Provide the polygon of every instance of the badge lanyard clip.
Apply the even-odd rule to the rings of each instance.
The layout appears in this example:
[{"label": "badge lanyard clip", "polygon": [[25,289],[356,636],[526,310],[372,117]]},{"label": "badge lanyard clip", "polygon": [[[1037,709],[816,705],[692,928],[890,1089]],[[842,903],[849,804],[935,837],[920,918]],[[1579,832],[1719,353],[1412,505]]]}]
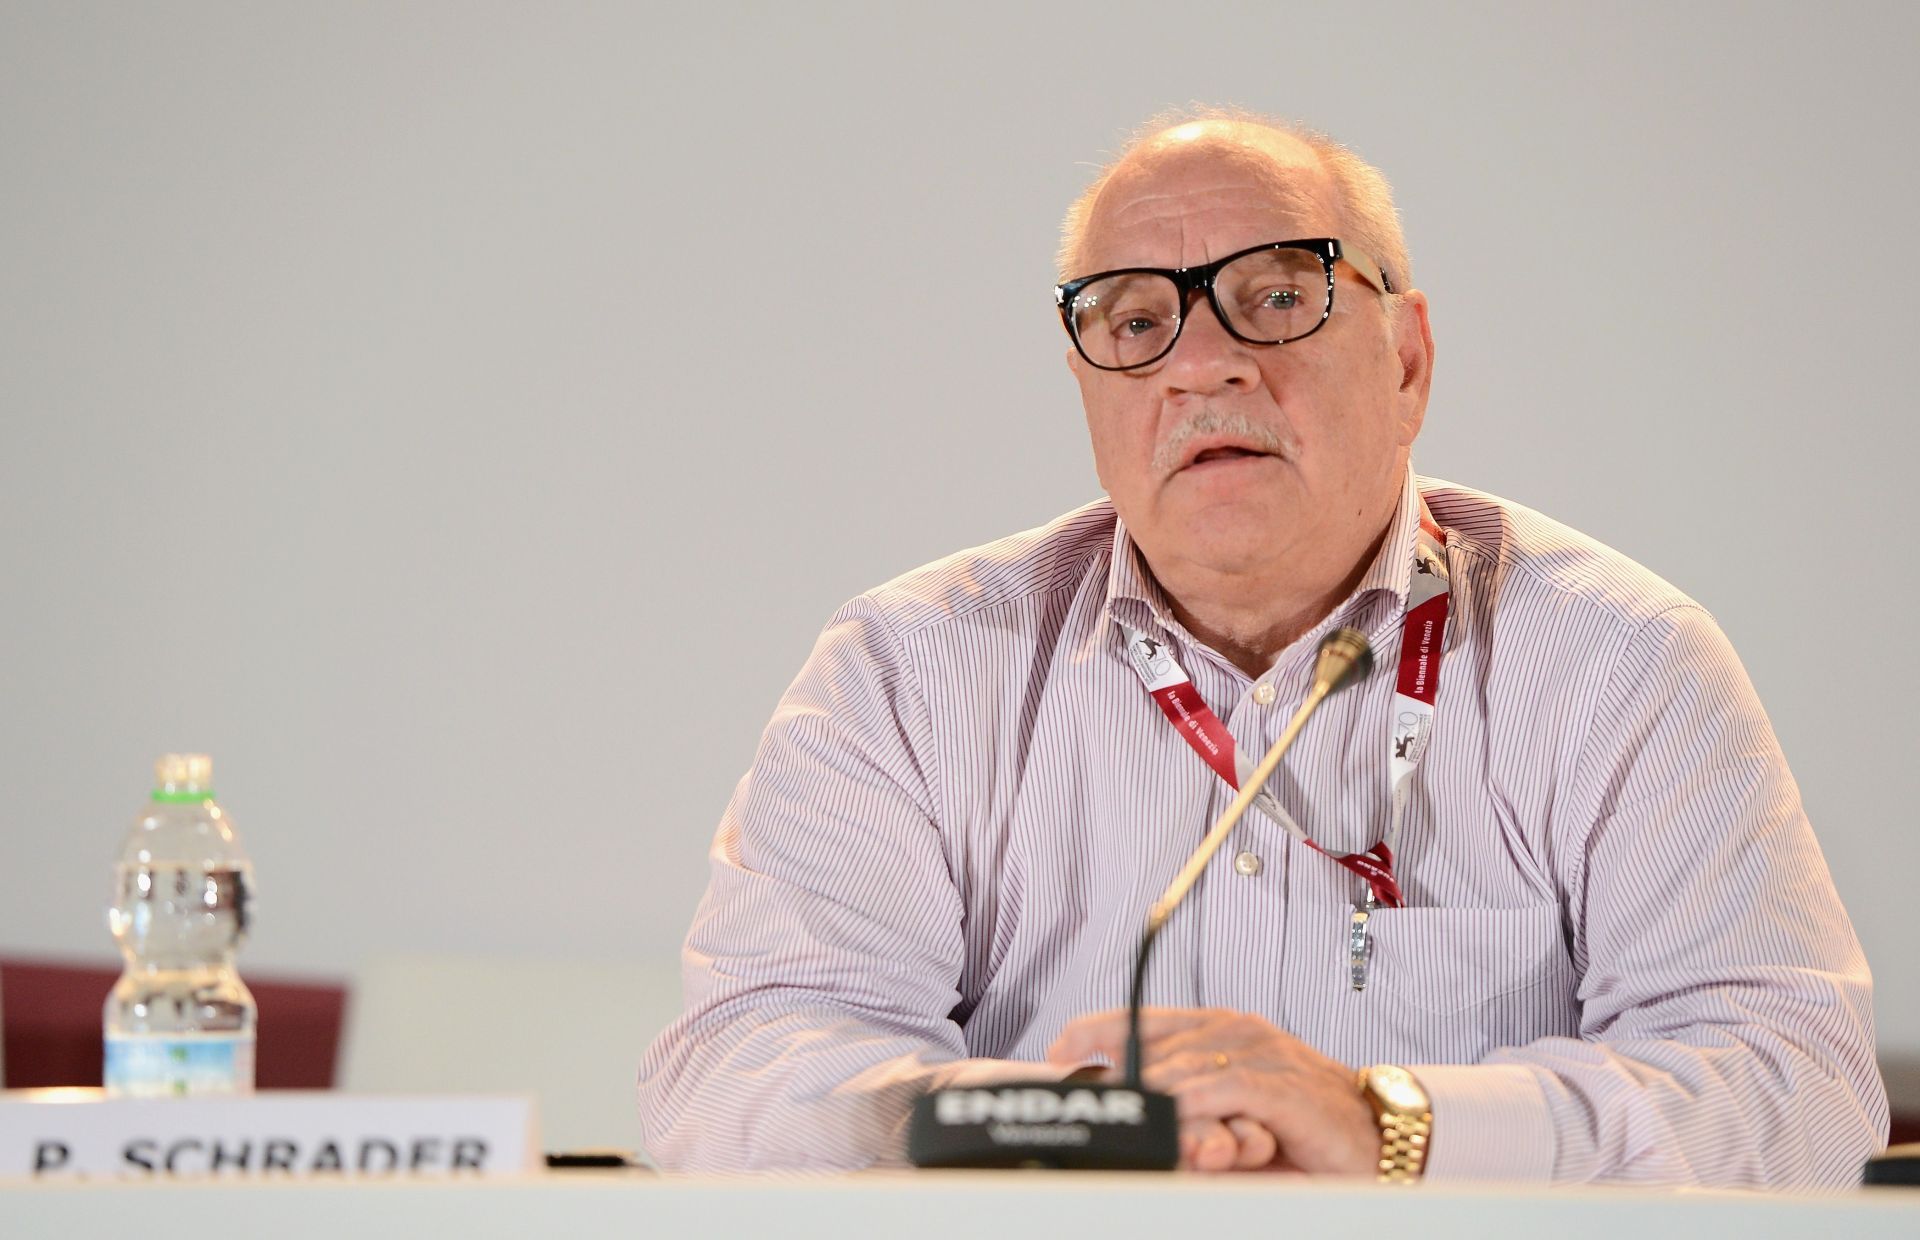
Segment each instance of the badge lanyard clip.
[{"label": "badge lanyard clip", "polygon": [[[1355,907],[1350,919],[1348,949],[1350,984],[1356,993],[1366,988],[1371,950],[1371,917],[1380,904],[1376,889],[1369,883],[1362,903]],[[1392,797],[1391,815],[1385,850],[1390,858],[1398,847],[1412,771],[1411,765],[1402,772],[1397,772]]]},{"label": "badge lanyard clip", "polygon": [[1364,990],[1366,984],[1368,959],[1371,949],[1368,925],[1373,910],[1377,903],[1370,890],[1365,901],[1355,908],[1351,916],[1349,934],[1349,963],[1351,986],[1356,991]]}]

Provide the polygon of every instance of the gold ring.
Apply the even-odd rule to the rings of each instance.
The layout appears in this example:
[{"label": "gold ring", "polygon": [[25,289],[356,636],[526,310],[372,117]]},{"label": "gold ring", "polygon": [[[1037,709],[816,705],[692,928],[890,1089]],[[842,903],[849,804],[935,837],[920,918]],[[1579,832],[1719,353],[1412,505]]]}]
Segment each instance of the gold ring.
[{"label": "gold ring", "polygon": [[1223,1052],[1215,1052],[1213,1059],[1214,1068],[1223,1071],[1227,1069],[1229,1065],[1229,1057]]}]

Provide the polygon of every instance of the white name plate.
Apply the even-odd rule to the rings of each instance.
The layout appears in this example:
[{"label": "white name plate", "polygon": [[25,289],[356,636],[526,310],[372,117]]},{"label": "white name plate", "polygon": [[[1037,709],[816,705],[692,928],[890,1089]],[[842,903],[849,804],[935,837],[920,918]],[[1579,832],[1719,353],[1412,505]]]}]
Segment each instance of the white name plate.
[{"label": "white name plate", "polygon": [[0,1092],[0,1177],[85,1179],[373,1177],[520,1174],[541,1166],[534,1103],[530,1097],[480,1096],[374,1096],[295,1091],[269,1091],[246,1096],[143,1100],[106,1100],[97,1088]]}]

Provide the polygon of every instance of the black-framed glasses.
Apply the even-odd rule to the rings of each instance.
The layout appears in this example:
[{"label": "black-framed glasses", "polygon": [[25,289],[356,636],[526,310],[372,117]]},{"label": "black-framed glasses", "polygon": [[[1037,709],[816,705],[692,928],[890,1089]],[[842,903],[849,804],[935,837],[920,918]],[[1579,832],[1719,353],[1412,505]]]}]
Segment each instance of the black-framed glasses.
[{"label": "black-framed glasses", "polygon": [[1335,262],[1344,261],[1381,294],[1394,291],[1384,271],[1368,256],[1331,237],[1274,242],[1242,250],[1205,265],[1178,269],[1136,267],[1113,270],[1073,279],[1055,287],[1055,298],[1064,324],[1082,358],[1103,370],[1128,370],[1152,364],[1171,352],[1184,326],[1193,293],[1202,289],[1223,327],[1238,340],[1251,345],[1285,344],[1309,336],[1327,321],[1333,309]]}]

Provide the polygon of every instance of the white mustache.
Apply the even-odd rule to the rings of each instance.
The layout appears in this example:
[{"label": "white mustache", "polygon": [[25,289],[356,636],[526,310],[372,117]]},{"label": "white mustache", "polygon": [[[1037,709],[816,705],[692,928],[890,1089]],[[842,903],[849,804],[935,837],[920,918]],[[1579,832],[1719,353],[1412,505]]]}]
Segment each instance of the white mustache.
[{"label": "white mustache", "polygon": [[1156,472],[1166,474],[1180,467],[1187,446],[1196,438],[1212,435],[1230,436],[1262,451],[1286,458],[1295,457],[1297,445],[1290,439],[1284,439],[1272,428],[1256,424],[1242,413],[1228,413],[1206,406],[1175,430],[1155,451],[1150,465]]}]

